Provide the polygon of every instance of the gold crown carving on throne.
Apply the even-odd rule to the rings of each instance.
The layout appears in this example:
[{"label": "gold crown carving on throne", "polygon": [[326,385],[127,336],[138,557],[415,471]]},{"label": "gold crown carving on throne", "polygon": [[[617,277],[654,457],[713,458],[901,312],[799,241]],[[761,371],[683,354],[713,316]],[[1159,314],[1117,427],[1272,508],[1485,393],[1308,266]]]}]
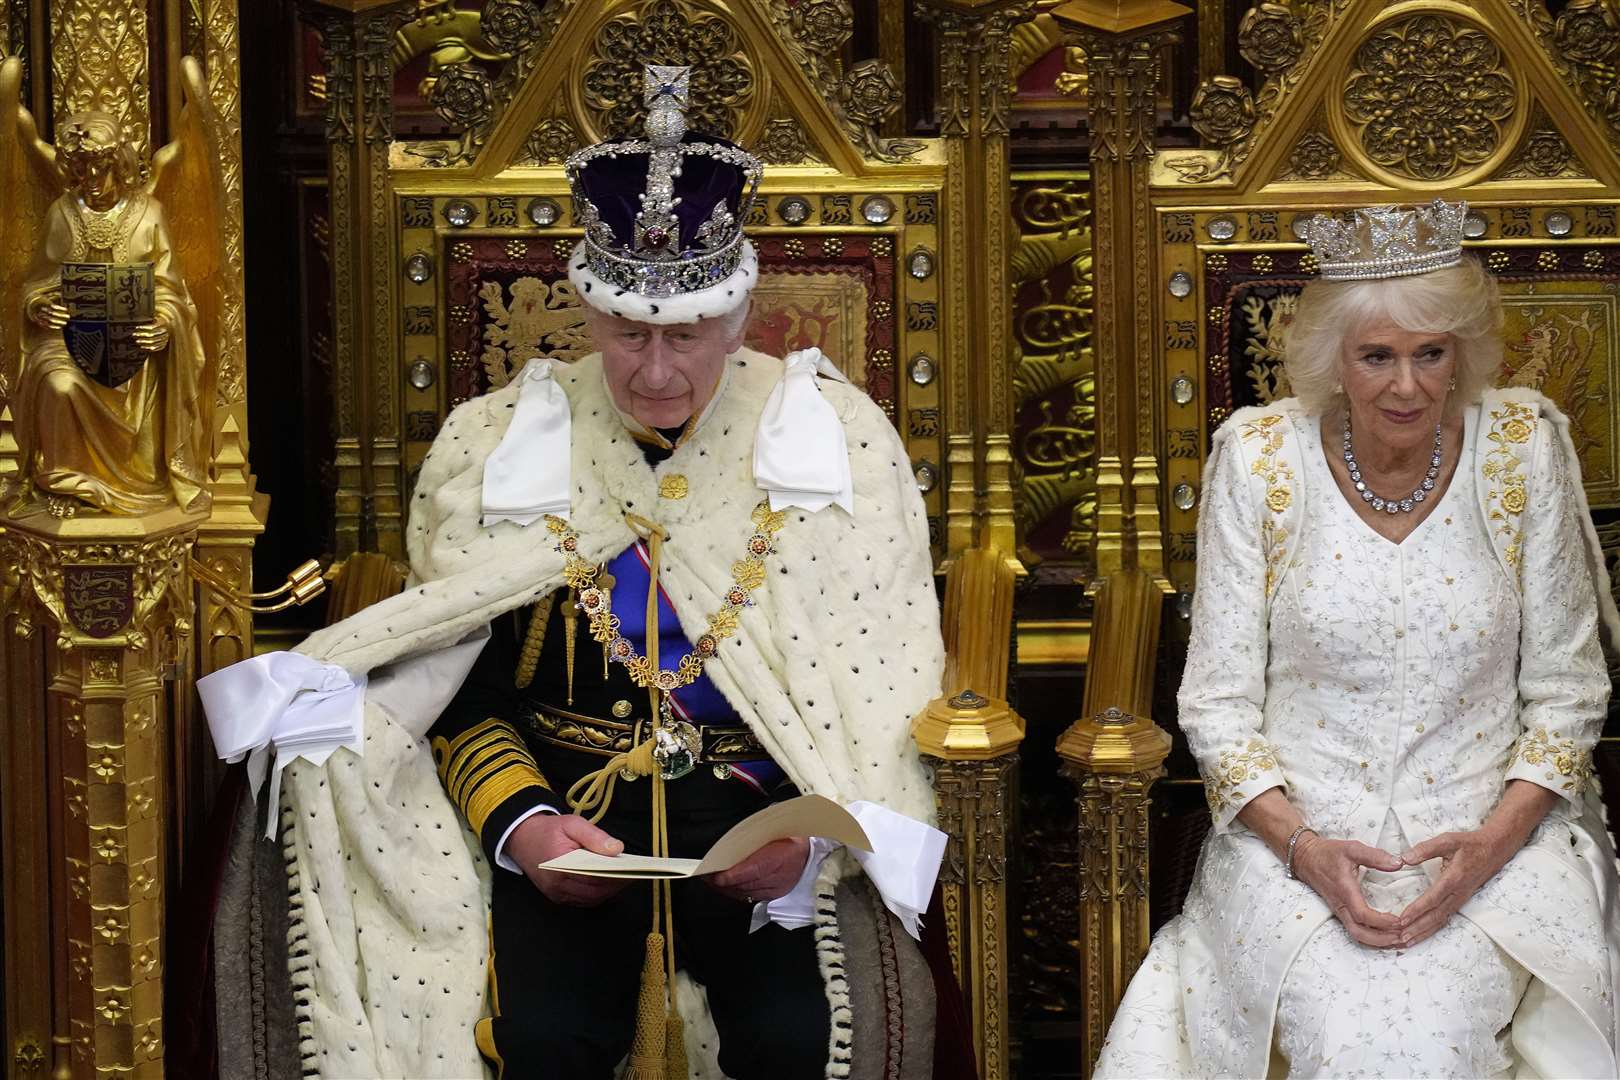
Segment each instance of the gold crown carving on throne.
[{"label": "gold crown carving on throne", "polygon": [[741,230],[763,174],[761,161],[734,144],[713,135],[689,131],[685,113],[689,106],[690,70],[687,66],[646,66],[643,99],[647,112],[643,137],[608,141],[577,151],[566,160],[565,169],[585,236],[573,261],[582,280],[622,298],[626,292],[648,298],[669,298],[707,291],[740,275],[751,277],[752,251]]},{"label": "gold crown carving on throne", "polygon": [[1386,205],[1355,209],[1346,217],[1331,213],[1318,214],[1307,221],[1303,232],[1318,261],[1320,278],[1331,281],[1377,280],[1416,275],[1460,263],[1466,202],[1450,202],[1437,198],[1427,205]]}]

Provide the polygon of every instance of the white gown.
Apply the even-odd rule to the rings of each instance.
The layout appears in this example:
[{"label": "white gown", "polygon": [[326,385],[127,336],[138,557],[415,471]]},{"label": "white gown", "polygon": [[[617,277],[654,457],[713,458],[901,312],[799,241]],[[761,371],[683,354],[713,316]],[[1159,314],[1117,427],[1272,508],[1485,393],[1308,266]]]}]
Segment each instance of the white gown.
[{"label": "white gown", "polygon": [[[1620,943],[1612,851],[1590,798],[1590,755],[1603,721],[1609,686],[1598,639],[1599,607],[1577,467],[1557,412],[1536,395],[1496,392],[1466,413],[1463,456],[1439,506],[1400,545],[1379,536],[1346,503],[1325,462],[1318,419],[1291,401],[1240,412],[1218,434],[1205,479],[1192,640],[1180,696],[1180,722],[1205,777],[1214,823],[1183,912],[1161,930],[1126,995],[1099,1060],[1096,1076],[1614,1076]],[[1444,930],[1409,951],[1371,950],[1355,944],[1308,885],[1287,879],[1276,856],[1235,818],[1248,799],[1278,785],[1320,834],[1399,850],[1443,832],[1478,828],[1514,778],[1534,781],[1564,796],[1525,845]],[[1399,912],[1439,871],[1439,862],[1393,875],[1369,874],[1363,884],[1373,907]]]}]

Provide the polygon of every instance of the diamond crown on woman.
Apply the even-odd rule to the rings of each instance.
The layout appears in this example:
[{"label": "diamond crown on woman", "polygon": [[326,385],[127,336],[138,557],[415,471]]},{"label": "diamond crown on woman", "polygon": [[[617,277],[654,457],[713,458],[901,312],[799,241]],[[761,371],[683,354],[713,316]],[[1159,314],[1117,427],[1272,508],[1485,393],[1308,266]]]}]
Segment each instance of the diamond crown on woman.
[{"label": "diamond crown on woman", "polygon": [[1462,257],[1462,235],[1468,204],[1435,199],[1428,206],[1388,205],[1356,209],[1347,218],[1330,212],[1316,215],[1305,224],[1304,234],[1318,261],[1322,280],[1376,280],[1415,275],[1458,264]]}]

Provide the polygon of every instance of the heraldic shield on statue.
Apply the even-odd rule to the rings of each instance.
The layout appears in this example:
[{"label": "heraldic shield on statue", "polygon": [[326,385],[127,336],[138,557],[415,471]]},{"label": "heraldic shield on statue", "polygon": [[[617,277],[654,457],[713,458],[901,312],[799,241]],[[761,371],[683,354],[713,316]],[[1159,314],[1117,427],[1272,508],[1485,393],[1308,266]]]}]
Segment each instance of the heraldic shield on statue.
[{"label": "heraldic shield on statue", "polygon": [[7,511],[26,514],[42,502],[59,516],[85,504],[108,513],[137,515],[176,505],[189,512],[206,511],[223,291],[229,287],[221,228],[225,192],[220,167],[221,130],[201,67],[188,56],[181,65],[186,101],[175,140],[157,152],[147,167],[116,117],[90,110],[59,122],[54,147],[40,139],[34,119],[20,101],[22,63],[13,57],[0,66],[0,184],[11,204],[0,225],[0,390],[16,424],[20,460]]},{"label": "heraldic shield on statue", "polygon": [[135,338],[135,329],[154,320],[154,280],[152,263],[127,264],[87,263],[62,263],[61,280],[62,303],[72,315],[61,333],[76,365],[95,381],[112,389],[122,385],[138,372],[149,355]]}]

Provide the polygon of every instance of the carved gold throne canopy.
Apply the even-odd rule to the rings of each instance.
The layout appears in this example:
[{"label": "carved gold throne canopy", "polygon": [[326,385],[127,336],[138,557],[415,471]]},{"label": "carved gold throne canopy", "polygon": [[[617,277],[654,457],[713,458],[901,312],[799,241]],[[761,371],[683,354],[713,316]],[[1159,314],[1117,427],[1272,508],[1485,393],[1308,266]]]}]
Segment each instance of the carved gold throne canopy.
[{"label": "carved gold throne canopy", "polygon": [[[364,131],[354,140],[351,167],[333,159],[333,205],[341,205],[346,185],[374,184],[369,216],[371,311],[358,296],[338,296],[335,308],[334,413],[338,434],[337,546],[341,555],[375,533],[375,547],[397,552],[412,478],[448,410],[504,381],[534,355],[576,358],[590,347],[577,300],[564,275],[564,261],[581,235],[560,163],[572,149],[640,129],[642,66],[649,62],[691,66],[692,127],[735,140],[768,163],[760,195],[745,225],[762,259],[747,343],[772,354],[819,346],[902,427],[939,543],[946,459],[940,404],[964,359],[945,340],[942,192],[947,169],[940,141],[882,138],[876,127],[898,104],[899,85],[879,61],[844,67],[834,58],[850,32],[840,4],[809,3],[796,15],[785,6],[703,0],[617,0],[593,5],[489,3],[449,19],[433,5],[389,22],[391,65],[427,54],[426,98],[458,134],[367,145]],[[492,59],[449,48],[477,30]],[[354,90],[341,82],[328,90],[339,100]],[[328,124],[340,141],[354,134]]]},{"label": "carved gold throne canopy", "polygon": [[[1252,69],[1254,90],[1236,77],[1207,78],[1194,98],[1192,116],[1205,148],[1158,150],[1150,174],[1151,223],[1158,237],[1151,298],[1156,455],[1165,463],[1165,571],[1174,592],[1155,681],[1160,718],[1170,720],[1194,578],[1199,479],[1211,435],[1232,410],[1290,394],[1282,363],[1296,298],[1317,269],[1302,234],[1303,221],[1322,209],[1427,200],[1437,194],[1468,200],[1464,247],[1497,275],[1506,309],[1504,384],[1541,389],[1569,415],[1592,512],[1612,567],[1620,546],[1620,260],[1620,118],[1609,61],[1620,52],[1620,29],[1611,6],[1591,0],[1562,4],[1556,17],[1538,2],[1418,0],[1393,4],[1353,1],[1307,5],[1261,5],[1244,20],[1239,50]],[[1172,830],[1206,828],[1194,765],[1178,733],[1166,798]],[[1158,922],[1178,909],[1187,867],[1154,866]],[[1196,844],[1166,841],[1165,849],[1196,850]]]}]

